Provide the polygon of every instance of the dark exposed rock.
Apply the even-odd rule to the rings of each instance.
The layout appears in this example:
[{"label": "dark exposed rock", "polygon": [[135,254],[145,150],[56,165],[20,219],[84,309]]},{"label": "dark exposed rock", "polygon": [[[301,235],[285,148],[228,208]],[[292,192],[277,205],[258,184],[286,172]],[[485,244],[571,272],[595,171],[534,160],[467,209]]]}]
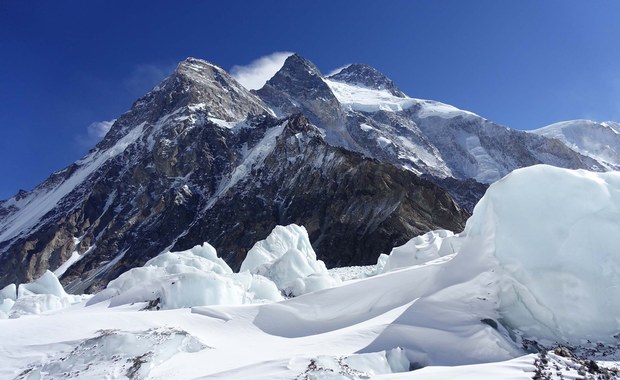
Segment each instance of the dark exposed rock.
[{"label": "dark exposed rock", "polygon": [[194,226],[175,248],[182,249],[190,247],[198,236],[215,236],[210,240],[235,268],[239,266],[244,257],[246,248],[257,240],[264,239],[276,225],[295,223],[305,226],[318,256],[330,266],[375,263],[379,254],[389,252],[392,247],[403,243],[412,237],[439,226],[459,231],[464,225],[465,215],[444,191],[432,183],[393,166],[326,144],[321,137],[320,132],[302,116],[295,116],[277,139],[276,149],[265,159],[265,168],[256,171],[236,188],[230,190],[205,216],[208,221],[227,210],[238,217],[217,223],[203,223]]},{"label": "dark exposed rock", "polygon": [[452,177],[441,178],[425,175],[421,177],[428,179],[447,191],[450,195],[467,213],[471,215],[475,206],[485,193],[489,186],[488,184],[484,184],[472,179],[458,180]]}]

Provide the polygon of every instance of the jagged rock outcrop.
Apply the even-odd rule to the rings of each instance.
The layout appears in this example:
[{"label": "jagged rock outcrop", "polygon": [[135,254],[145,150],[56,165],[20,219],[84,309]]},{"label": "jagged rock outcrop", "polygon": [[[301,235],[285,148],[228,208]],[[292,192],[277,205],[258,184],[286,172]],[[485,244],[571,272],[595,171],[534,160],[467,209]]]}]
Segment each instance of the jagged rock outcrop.
[{"label": "jagged rock outcrop", "polygon": [[353,150],[363,152],[363,147],[358,146],[354,140],[348,135],[345,113],[336,97],[324,80],[322,74],[314,64],[297,54],[293,54],[285,60],[283,67],[260,89],[253,92],[267,104],[280,116],[285,116],[297,113],[303,113],[314,124],[324,131],[327,142],[336,146],[341,146]]}]

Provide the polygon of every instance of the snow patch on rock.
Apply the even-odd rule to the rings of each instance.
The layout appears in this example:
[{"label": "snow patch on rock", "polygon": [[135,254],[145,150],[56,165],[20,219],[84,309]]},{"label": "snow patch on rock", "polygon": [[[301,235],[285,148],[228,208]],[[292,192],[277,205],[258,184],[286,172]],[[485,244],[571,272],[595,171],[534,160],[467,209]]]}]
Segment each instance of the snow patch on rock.
[{"label": "snow patch on rock", "polygon": [[419,107],[418,116],[422,118],[437,117],[446,119],[450,119],[456,117],[480,117],[471,112],[462,110],[450,105],[435,101],[429,100],[395,96],[387,90],[381,90],[359,86],[328,79],[323,79],[344,108],[353,111],[368,112],[368,113],[381,111],[392,112],[399,112],[415,106]]},{"label": "snow patch on rock", "polygon": [[348,356],[338,357],[323,355],[311,359],[304,372],[297,376],[297,380],[349,380],[368,379],[378,375],[397,373],[409,371],[410,363],[405,354],[405,351],[401,348],[396,348],[391,350],[377,352],[356,354]]}]

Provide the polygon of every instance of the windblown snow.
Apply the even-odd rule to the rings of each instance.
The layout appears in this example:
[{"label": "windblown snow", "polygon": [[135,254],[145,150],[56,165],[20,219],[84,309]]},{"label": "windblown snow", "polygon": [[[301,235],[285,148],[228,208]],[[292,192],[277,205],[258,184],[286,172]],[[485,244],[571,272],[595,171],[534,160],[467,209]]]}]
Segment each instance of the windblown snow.
[{"label": "windblown snow", "polygon": [[[620,285],[620,247],[617,238],[620,227],[620,174],[567,170],[541,165],[517,170],[491,186],[474,211],[463,232],[433,231],[415,238],[380,258],[372,273],[366,268],[347,268],[328,272],[313,251],[304,227],[293,225],[277,227],[268,238],[257,243],[248,253],[239,273],[234,273],[208,243],[180,252],[166,252],[120,276],[93,298],[67,295],[51,271],[32,284],[10,285],[0,291],[0,314],[11,318],[0,320],[0,378],[63,378],[69,375],[84,378],[314,379],[465,379],[596,378],[617,378],[620,355],[620,300],[615,294]],[[53,305],[41,295],[67,300]]]}]

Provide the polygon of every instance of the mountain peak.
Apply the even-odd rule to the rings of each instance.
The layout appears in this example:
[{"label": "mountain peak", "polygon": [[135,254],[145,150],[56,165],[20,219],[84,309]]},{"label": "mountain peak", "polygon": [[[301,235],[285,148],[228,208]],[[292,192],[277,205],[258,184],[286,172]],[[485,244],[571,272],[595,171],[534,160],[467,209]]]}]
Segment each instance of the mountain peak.
[{"label": "mountain peak", "polygon": [[310,61],[297,54],[293,54],[286,59],[282,67],[267,83],[273,85],[283,81],[288,82],[294,80],[313,81],[316,85],[320,79],[321,81],[322,75],[319,69]]},{"label": "mountain peak", "polygon": [[200,59],[192,57],[189,57],[184,60],[180,62],[175,70],[175,73],[186,73],[192,71],[199,73],[201,73],[207,70],[213,71],[224,72],[222,68],[216,65],[205,60]]},{"label": "mountain peak", "polygon": [[175,107],[192,105],[197,109],[203,109],[206,115],[228,121],[235,121],[244,119],[249,115],[256,115],[267,112],[271,113],[268,107],[241,85],[222,68],[205,60],[189,57],[179,63],[172,76],[162,82],[157,88],[167,94],[160,95],[165,102],[174,101],[175,105],[168,107],[173,112]]},{"label": "mountain peak", "polygon": [[308,117],[311,122],[318,126],[325,127],[343,124],[343,116],[338,101],[324,80],[318,68],[311,62],[297,54],[293,54],[286,59],[282,67],[262,88],[255,92],[264,102],[268,104],[281,116],[302,112]]},{"label": "mountain peak", "polygon": [[371,66],[364,64],[356,63],[348,66],[339,71],[339,72],[328,77],[331,80],[368,88],[379,90],[385,90],[398,97],[407,97],[395,84],[392,80],[376,69]]}]

